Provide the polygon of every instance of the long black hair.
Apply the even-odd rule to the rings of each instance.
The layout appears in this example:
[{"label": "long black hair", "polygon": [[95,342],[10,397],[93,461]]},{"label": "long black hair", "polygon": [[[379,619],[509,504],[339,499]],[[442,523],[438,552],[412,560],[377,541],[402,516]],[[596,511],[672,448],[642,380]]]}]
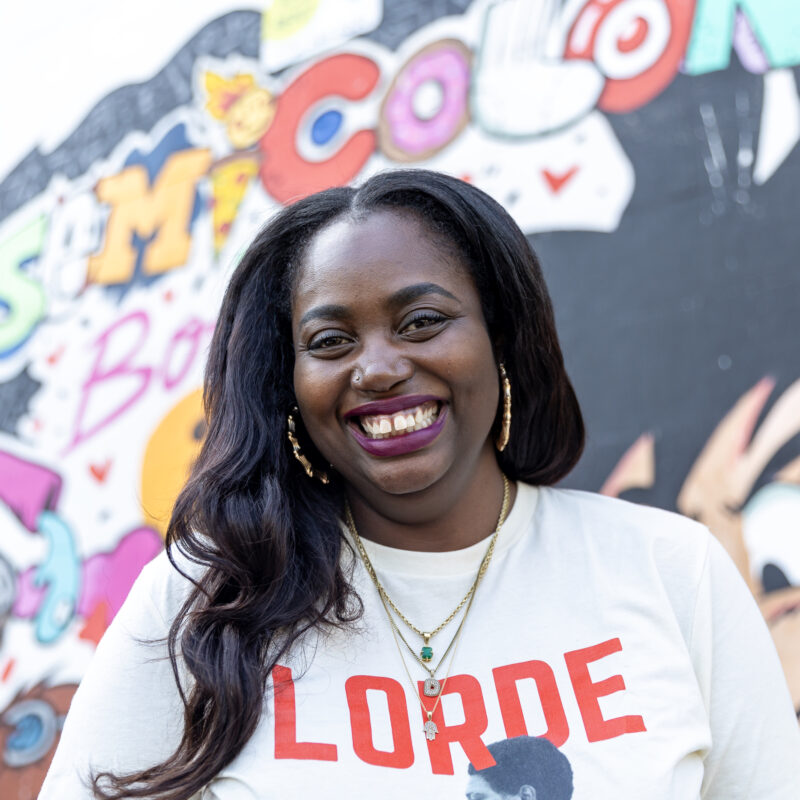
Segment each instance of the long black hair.
[{"label": "long black hair", "polygon": [[[101,798],[142,797],[182,800],[201,789],[240,753],[261,720],[268,675],[301,635],[313,628],[343,627],[356,620],[362,608],[341,567],[343,488],[335,478],[328,486],[307,478],[292,455],[286,437],[286,417],[294,403],[292,372],[294,359],[290,315],[292,286],[307,245],[319,231],[340,217],[361,218],[379,209],[414,215],[437,241],[454,250],[469,270],[479,292],[488,329],[511,380],[513,414],[510,443],[497,459],[508,477],[546,486],[568,474],[583,450],[584,426],[576,397],[564,368],[550,301],[538,261],[523,233],[501,206],[481,190],[450,176],[423,170],[398,170],[375,175],[358,188],[332,188],[301,200],[277,213],[256,236],[234,273],[225,294],[206,369],[204,393],[207,434],[190,477],[176,503],[167,534],[168,554],[175,547],[206,569],[171,626],[167,643],[178,687],[178,653],[191,678],[184,698],[184,732],[176,753],[159,765],[130,775],[96,774],[93,791]],[[307,436],[301,444],[312,461],[323,462]]]}]

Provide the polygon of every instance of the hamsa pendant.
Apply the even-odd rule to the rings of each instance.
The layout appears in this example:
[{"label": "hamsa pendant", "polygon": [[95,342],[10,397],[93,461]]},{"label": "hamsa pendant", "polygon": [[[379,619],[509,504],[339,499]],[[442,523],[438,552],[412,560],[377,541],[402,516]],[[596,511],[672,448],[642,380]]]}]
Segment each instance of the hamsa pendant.
[{"label": "hamsa pendant", "polygon": [[424,730],[427,740],[431,741],[435,739],[436,734],[438,733],[438,729],[436,724],[433,720],[429,719],[424,724]]},{"label": "hamsa pendant", "polygon": [[441,686],[439,681],[434,677],[432,676],[425,679],[423,687],[423,692],[426,697],[434,697],[438,696],[441,690]]}]

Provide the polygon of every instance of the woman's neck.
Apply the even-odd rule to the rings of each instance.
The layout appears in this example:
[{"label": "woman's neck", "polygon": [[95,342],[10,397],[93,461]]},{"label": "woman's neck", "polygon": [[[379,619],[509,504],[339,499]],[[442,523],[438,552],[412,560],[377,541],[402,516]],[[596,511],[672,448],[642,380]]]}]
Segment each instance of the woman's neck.
[{"label": "woman's neck", "polygon": [[[473,469],[468,473],[453,469],[429,488],[409,495],[361,494],[348,487],[348,497],[359,534],[363,538],[394,548],[433,552],[442,552],[465,548],[485,538],[495,530],[503,501],[503,477],[492,448],[486,448]],[[511,481],[508,509],[512,506],[516,493],[516,485]]]}]

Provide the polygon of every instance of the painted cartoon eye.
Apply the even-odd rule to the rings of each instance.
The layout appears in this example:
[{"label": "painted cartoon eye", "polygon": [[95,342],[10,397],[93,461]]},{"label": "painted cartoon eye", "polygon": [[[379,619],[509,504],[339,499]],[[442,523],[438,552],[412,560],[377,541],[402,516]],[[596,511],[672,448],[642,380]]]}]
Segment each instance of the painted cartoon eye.
[{"label": "painted cartoon eye", "polygon": [[568,34],[565,58],[591,59],[607,80],[605,89],[598,102],[600,109],[613,112],[629,111],[651,100],[671,82],[676,74],[690,36],[694,5],[683,0],[589,0],[576,17]]},{"label": "painted cartoon eye", "polygon": [[800,486],[781,482],[773,482],[759,489],[744,507],[742,518],[744,536],[750,558],[753,574],[761,577],[765,591],[775,591],[792,586],[800,586],[800,538],[798,533],[800,514]]},{"label": "painted cartoon eye", "polygon": [[778,566],[768,561],[762,569],[762,584],[765,592],[767,593],[783,589],[790,588],[791,584],[782,569]]},{"label": "painted cartoon eye", "polygon": [[29,699],[15,704],[7,711],[2,720],[4,724],[14,729],[7,738],[3,756],[4,763],[11,768],[25,767],[38,761],[50,751],[61,726],[63,718],[57,717],[52,706],[43,700]]}]

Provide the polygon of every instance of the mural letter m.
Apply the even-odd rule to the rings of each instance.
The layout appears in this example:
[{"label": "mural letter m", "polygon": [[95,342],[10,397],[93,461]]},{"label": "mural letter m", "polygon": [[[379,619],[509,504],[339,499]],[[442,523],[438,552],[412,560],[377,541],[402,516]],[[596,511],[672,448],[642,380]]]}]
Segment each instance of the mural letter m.
[{"label": "mural letter m", "polygon": [[154,275],[184,264],[188,256],[191,242],[190,222],[194,204],[196,182],[206,172],[212,159],[208,150],[190,149],[174,153],[166,162],[151,187],[146,167],[142,165],[129,166],[117,174],[99,181],[95,190],[99,200],[111,206],[103,251],[89,259],[88,272],[90,281],[103,284],[127,283],[133,277],[138,255],[134,233],[142,240],[150,240],[143,251],[142,268],[145,274]]}]

